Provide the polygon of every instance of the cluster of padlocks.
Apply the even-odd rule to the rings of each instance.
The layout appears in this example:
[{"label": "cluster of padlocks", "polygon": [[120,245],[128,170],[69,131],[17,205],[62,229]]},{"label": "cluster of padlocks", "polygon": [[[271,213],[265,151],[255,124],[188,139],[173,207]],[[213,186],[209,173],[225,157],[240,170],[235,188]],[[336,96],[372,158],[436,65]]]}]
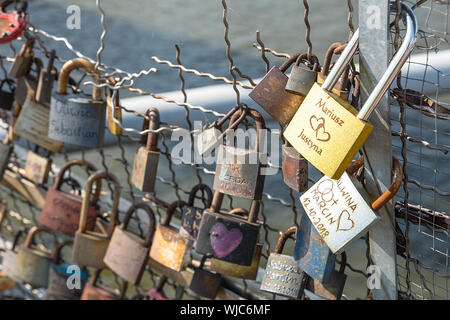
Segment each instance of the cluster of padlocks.
[{"label": "cluster of padlocks", "polygon": [[[257,110],[241,105],[236,107],[199,135],[199,153],[205,155],[216,149],[217,158],[230,159],[242,154],[247,159],[259,159],[254,163],[217,161],[213,190],[205,184],[194,185],[187,202],[177,201],[170,205],[162,222],[158,224],[151,206],[143,202],[131,205],[120,225],[116,225],[122,183],[111,173],[98,171],[94,165],[84,160],[72,160],[62,166],[52,187],[48,190],[39,225],[29,229],[22,248],[15,250],[22,231],[16,235],[13,247],[3,255],[3,271],[13,279],[38,288],[47,288],[46,299],[122,299],[126,286],[119,295],[97,281],[103,269],[108,268],[129,283],[139,285],[146,265],[169,278],[173,272],[181,272],[189,263],[191,249],[203,257],[195,270],[189,289],[200,296],[214,300],[221,285],[222,276],[256,280],[263,246],[259,239],[262,222],[258,220],[265,178],[261,173],[261,149],[257,137],[254,150],[235,147],[227,136],[226,146],[219,143],[225,135],[248,120],[254,122],[258,135],[265,127],[265,120]],[[270,254],[260,290],[291,298],[299,298],[305,288],[327,299],[339,299],[345,284],[346,248],[370,229],[377,219],[376,211],[390,201],[400,187],[402,180],[401,167],[397,160],[393,160],[393,185],[372,204],[358,191],[355,175],[365,166],[363,157],[353,160],[373,128],[367,120],[413,48],[417,27],[415,16],[407,6],[402,5],[407,31],[403,44],[394,57],[385,75],[358,111],[360,83],[359,74],[349,67],[358,48],[359,34],[357,30],[347,43],[333,43],[327,51],[322,67],[314,54],[295,53],[279,67],[273,67],[249,95],[284,128],[285,143],[282,147],[282,170],[284,182],[293,190],[303,193],[299,199],[306,213],[298,226],[290,227],[281,234],[274,252]],[[28,39],[10,67],[9,76],[16,79],[15,92],[1,92],[1,107],[12,112],[11,129],[0,148],[2,174],[7,166],[12,148],[11,143],[19,137],[51,152],[58,152],[65,143],[92,148],[102,147],[105,118],[111,134],[122,134],[119,97],[108,90],[104,101],[102,88],[94,85],[91,98],[68,93],[67,89],[73,81],[69,74],[80,67],[92,75],[96,85],[105,82],[115,85],[114,78],[102,79],[92,63],[84,59],[69,60],[58,72],[53,64],[56,52],[49,53],[49,61],[44,69],[42,61],[33,55],[34,39]],[[161,126],[158,109],[149,108],[143,129],[149,129],[144,146],[138,148],[134,160],[132,180],[134,187],[143,192],[154,192],[159,156],[157,129]],[[26,177],[38,185],[47,182],[50,160],[30,151],[28,155]],[[85,183],[83,195],[63,191],[61,186],[69,181],[64,174],[76,166],[95,171]],[[109,226],[98,220],[99,200],[103,179],[114,185]],[[90,279],[83,268],[83,289],[68,289],[67,284],[70,264],[97,269]],[[127,230],[131,217],[138,210],[143,210],[148,214],[149,224],[145,239]],[[251,200],[250,209],[237,208],[227,212],[221,209],[224,194]],[[52,252],[37,248],[34,241],[36,233],[49,233],[55,236],[55,243]],[[320,170],[325,175],[308,190],[308,163]],[[23,32],[26,4],[12,14]],[[296,241],[294,255],[283,254],[284,243],[292,236]],[[148,293],[149,299],[167,299],[162,292],[163,282]],[[73,246],[71,263],[61,261],[61,250],[66,246]],[[0,44],[13,40],[21,34],[15,30],[6,32],[0,38]],[[171,226],[171,220],[177,209],[182,212],[180,229]],[[194,202],[199,191],[207,196],[203,208],[195,207]],[[74,239],[56,243],[57,234],[63,234]],[[341,255],[339,272],[335,270],[336,255]],[[36,67],[39,76],[31,76],[32,65]],[[2,6],[2,13],[11,1],[5,1]],[[333,55],[340,56],[331,68]],[[290,77],[283,74],[292,66]],[[57,88],[53,93],[53,85],[57,78]],[[221,129],[228,120],[229,124],[226,130]]]}]

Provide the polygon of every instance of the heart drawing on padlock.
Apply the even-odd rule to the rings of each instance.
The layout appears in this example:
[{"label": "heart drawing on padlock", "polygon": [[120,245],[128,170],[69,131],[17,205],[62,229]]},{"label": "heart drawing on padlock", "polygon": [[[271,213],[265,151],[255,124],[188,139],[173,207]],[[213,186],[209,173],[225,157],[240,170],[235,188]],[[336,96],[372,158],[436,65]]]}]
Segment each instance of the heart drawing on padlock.
[{"label": "heart drawing on padlock", "polygon": [[329,141],[331,137],[330,133],[326,132],[325,127],[325,120],[323,117],[319,118],[313,115],[310,119],[310,125],[311,127],[315,132],[317,140],[324,142],[325,142]]},{"label": "heart drawing on padlock", "polygon": [[237,229],[228,230],[225,225],[221,223],[216,223],[211,229],[210,235],[211,243],[213,249],[218,258],[223,258],[227,256],[237,248],[240,244],[243,238],[241,231]]},{"label": "heart drawing on padlock", "polygon": [[[336,231],[347,231],[351,230],[354,226],[354,221],[350,218],[350,214],[347,210],[343,210],[339,216],[338,220],[337,227]],[[346,215],[345,219],[343,219],[344,214],[346,214]]]}]

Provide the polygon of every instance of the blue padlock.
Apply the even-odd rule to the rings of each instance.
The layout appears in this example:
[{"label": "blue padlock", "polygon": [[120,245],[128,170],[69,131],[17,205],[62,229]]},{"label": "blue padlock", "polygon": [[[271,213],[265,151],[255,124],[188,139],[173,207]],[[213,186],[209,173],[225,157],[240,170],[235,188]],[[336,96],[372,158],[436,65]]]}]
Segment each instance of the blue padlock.
[{"label": "blue padlock", "polygon": [[308,217],[305,213],[300,220],[300,228],[298,229],[294,257],[299,267],[312,278],[320,282],[324,282],[328,281],[332,272],[333,271],[336,257],[331,251],[312,225]]}]

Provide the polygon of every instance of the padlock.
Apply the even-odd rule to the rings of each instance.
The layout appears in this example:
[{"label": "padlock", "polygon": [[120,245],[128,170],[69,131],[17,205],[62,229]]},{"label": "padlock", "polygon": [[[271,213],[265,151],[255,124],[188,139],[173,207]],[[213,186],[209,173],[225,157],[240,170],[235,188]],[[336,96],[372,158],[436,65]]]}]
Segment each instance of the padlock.
[{"label": "padlock", "polygon": [[118,294],[113,290],[102,284],[98,284],[98,280],[102,271],[106,269],[97,269],[84,288],[80,300],[120,300],[124,299],[128,284],[126,281],[120,289],[120,293]]},{"label": "padlock", "polygon": [[[122,133],[122,126],[114,121],[114,117],[119,123],[122,123],[122,109],[120,105],[119,90],[112,90],[108,87],[108,93],[106,101],[107,103],[107,111],[108,127],[111,133],[114,135],[120,136]],[[112,76],[108,79],[111,85],[115,86],[116,80]]]},{"label": "padlock", "polygon": [[[198,184],[192,188],[189,197],[187,205],[183,207],[182,217],[181,218],[180,231],[179,231],[181,235],[189,239],[194,241],[197,239],[198,231],[200,224],[202,216],[204,210],[210,207],[212,202],[212,192],[208,185],[204,184]],[[196,195],[199,191],[206,192],[206,202],[204,202],[204,208],[194,207],[194,201]]]},{"label": "padlock", "polygon": [[26,229],[20,228],[16,233],[13,240],[12,246],[10,250],[6,250],[2,255],[2,270],[6,275],[12,279],[17,281],[18,280],[15,276],[15,272],[14,271],[16,267],[17,258],[18,252],[17,254],[16,248],[21,237],[26,233]]},{"label": "padlock", "polygon": [[[253,109],[247,108],[247,115],[254,119],[256,127],[256,136],[255,149],[253,150],[233,146],[234,137],[234,133],[227,136],[227,146],[221,145],[218,150],[216,170],[213,187],[214,190],[230,195],[255,200],[261,200],[264,184],[264,180],[265,176],[260,174],[261,168],[261,161],[265,154],[261,151],[263,142],[261,138],[265,127],[265,123],[263,118],[260,113]],[[232,116],[230,122],[231,127],[238,118],[242,110],[238,109]]]},{"label": "padlock", "polygon": [[[211,258],[211,262],[210,269],[220,274],[232,277],[251,280],[256,280],[258,272],[259,266],[263,245],[264,244],[258,243],[256,246],[251,265],[247,266],[237,264],[213,258]],[[229,214],[234,214],[242,216],[248,216],[248,211],[242,208],[237,208],[230,211]]]},{"label": "padlock", "polygon": [[39,185],[45,184],[47,181],[52,162],[50,158],[40,156],[39,154],[31,151],[28,151],[27,157],[24,176],[35,183]]},{"label": "padlock", "polygon": [[342,295],[346,280],[347,277],[344,272],[346,265],[346,255],[345,251],[341,253],[341,262],[339,272],[333,269],[331,273],[330,277],[327,282],[322,283],[312,278],[309,279],[306,288],[315,294],[326,299],[331,300],[340,300]]},{"label": "padlock", "polygon": [[50,115],[48,136],[54,140],[85,147],[92,147],[97,148],[103,146],[104,128],[105,124],[106,108],[105,102],[102,99],[102,89],[93,86],[92,99],[83,98],[78,95],[67,95],[67,88],[70,72],[78,68],[82,68],[87,72],[93,74],[94,79],[94,83],[99,84],[99,73],[94,69],[94,64],[84,59],[79,58],[66,62],[61,69],[58,80],[58,88],[56,93],[52,95],[50,107]]},{"label": "padlock", "polygon": [[207,258],[211,257],[208,255],[204,255],[201,260],[199,268],[195,268],[195,271],[193,277],[189,286],[189,289],[199,296],[204,297],[210,299],[214,299],[219,291],[221,284],[222,278],[220,274],[214,273],[204,269],[204,265]]},{"label": "padlock", "polygon": [[296,150],[321,172],[333,179],[339,179],[374,127],[367,122],[369,117],[401,68],[414,46],[417,29],[415,14],[404,4],[402,13],[406,13],[407,30],[403,44],[392,60],[387,70],[358,113],[350,104],[329,91],[333,86],[358,47],[359,31],[357,30],[332,69],[321,87],[317,84],[314,85],[283,134]]},{"label": "padlock", "polygon": [[302,285],[303,273],[292,256],[281,254],[286,241],[292,234],[294,238],[298,228],[293,226],[284,231],[279,238],[276,246],[274,252],[270,254],[261,284],[261,290],[296,299],[299,297],[301,285]]},{"label": "padlock", "polygon": [[255,87],[249,94],[250,97],[276,120],[278,121],[281,126],[287,125],[297,111],[304,98],[304,97],[285,90],[286,85],[288,81],[288,77],[284,74],[287,70],[298,58],[303,59],[307,57],[307,53],[296,53],[284,62],[279,68],[274,66]]},{"label": "padlock", "polygon": [[[96,170],[95,166],[88,162],[83,160],[73,160],[66,163],[60,170],[53,186],[48,191],[40,219],[40,223],[54,230],[73,237],[79,226],[80,215],[83,199],[81,196],[69,193],[61,190],[61,186],[64,174],[67,170],[74,166],[81,166],[86,167],[90,170]],[[101,190],[101,181],[97,181],[95,193],[93,201],[89,205],[86,227],[87,230],[93,230],[98,212],[97,202],[99,198]],[[90,194],[85,194],[83,197],[89,199]]]},{"label": "padlock", "polygon": [[3,44],[11,42],[19,37],[26,31],[27,21],[27,8],[28,4],[27,1],[21,1],[20,5],[16,10],[9,12],[5,11],[7,7],[15,1],[11,0],[6,0],[1,3],[0,20],[0,44]]},{"label": "padlock", "polygon": [[54,237],[54,248],[57,244],[56,238],[50,229],[40,226],[33,226],[29,231],[23,246],[18,252],[14,272],[14,277],[30,285],[35,288],[46,288],[48,284],[48,276],[52,260],[52,256],[51,252],[36,248],[32,248],[35,236],[39,232],[44,232],[52,234]]},{"label": "padlock", "polygon": [[[295,64],[292,68],[289,78],[286,84],[285,90],[291,93],[299,95],[305,97],[309,91],[316,80],[318,71],[320,67],[318,59],[315,55],[311,54],[308,60],[308,62],[312,68],[300,66],[300,62],[304,59],[304,55],[300,55],[297,59]],[[291,117],[292,119],[293,113]]]},{"label": "padlock", "polygon": [[[73,245],[73,240],[67,240],[57,246],[53,251],[53,257],[52,255],[53,262],[50,268],[48,288],[47,289],[44,298],[46,300],[79,300],[83,289],[86,283],[88,276],[86,269],[80,269],[77,265],[77,269],[73,269],[73,264],[63,261],[61,257],[61,252],[64,247]],[[79,270],[77,282],[76,285],[71,285],[69,278],[73,275],[73,270]]]},{"label": "padlock", "polygon": [[[15,84],[14,80],[10,79],[5,79],[0,82],[0,109],[8,110],[8,111],[12,109],[14,103],[15,91]],[[9,88],[9,90],[5,90],[4,87],[5,84],[7,84]]]},{"label": "padlock", "polygon": [[[375,212],[393,197],[401,186],[402,176],[401,167],[398,161],[394,158],[393,163],[393,182],[389,189],[379,198],[369,206],[364,198],[355,186],[350,178],[351,172],[355,172],[357,166],[349,166],[349,173],[345,172],[339,180],[334,180],[325,176],[321,179],[310,189],[300,197],[300,201],[311,221],[319,234],[323,239],[333,253],[337,254],[342,252],[346,248],[353,242],[360,238],[379,218]],[[364,162],[354,161],[362,166]]]},{"label": "padlock", "polygon": [[312,278],[322,282],[328,281],[334,267],[336,256],[331,251],[313,226],[307,215],[303,215],[301,218],[297,235],[296,243],[294,251],[294,258],[300,269]]},{"label": "padlock", "polygon": [[[160,152],[157,146],[158,140],[158,133],[149,132],[147,136],[146,146],[138,149],[135,156],[133,169],[132,180],[135,187],[144,192],[154,192],[155,183],[158,164],[159,156]],[[159,111],[155,108],[149,108],[147,112],[148,121],[144,121],[144,126],[148,126],[144,129],[157,130],[160,126],[160,120]]]},{"label": "padlock", "polygon": [[176,271],[181,271],[186,265],[188,256],[192,246],[192,241],[180,235],[178,230],[170,225],[170,221],[177,208],[181,209],[187,204],[183,201],[176,201],[171,204],[167,210],[164,221],[157,226],[150,252],[150,258],[162,265]]},{"label": "padlock", "polygon": [[[156,219],[153,211],[146,203],[140,203],[132,205],[126,213],[123,221],[121,227],[116,227],[113,234],[105,255],[104,260],[105,265],[118,275],[130,283],[135,285],[139,284],[146,266],[156,225]],[[149,226],[145,240],[127,230],[128,225],[132,214],[139,209],[145,210],[149,218]]]},{"label": "padlock", "polygon": [[21,50],[15,57],[10,67],[8,75],[13,78],[18,78],[23,77],[29,73],[31,66],[33,62],[33,55],[34,39],[27,40],[22,46]]},{"label": "padlock", "polygon": [[240,124],[245,117],[247,109],[244,109],[245,112],[241,112],[240,118],[236,121],[225,131],[221,132],[222,125],[239,109],[239,105],[233,108],[225,115],[219,120],[214,122],[208,127],[196,136],[196,143],[198,154],[201,156],[207,156],[221,144],[224,138],[228,131],[233,130]]},{"label": "padlock", "polygon": [[257,218],[260,207],[260,200],[252,200],[247,221],[238,215],[224,214],[219,213],[222,205],[224,194],[216,191],[213,200],[211,208],[204,211],[200,226],[195,249],[199,254],[211,254],[214,258],[241,265],[248,266],[252,264],[254,255],[259,237],[259,232],[261,224],[257,222]]},{"label": "padlock", "polygon": [[282,146],[282,169],[283,179],[286,185],[290,188],[298,192],[305,192],[308,188],[308,163],[305,158],[300,155],[287,141]]},{"label": "padlock", "polygon": [[[79,215],[79,221],[78,228],[75,233],[74,246],[72,253],[72,261],[80,266],[93,267],[98,269],[106,267],[103,260],[112,236],[118,214],[118,209],[120,198],[120,193],[121,189],[119,181],[112,173],[98,171],[89,177],[85,189],[85,193]],[[100,184],[101,179],[106,179],[115,184],[112,197],[111,212],[107,231],[101,230],[102,232],[92,231],[92,228],[87,228],[90,224],[90,218],[91,204],[89,197],[92,192],[93,184],[97,183],[97,189]],[[96,216],[93,217],[95,223]]]},{"label": "padlock", "polygon": [[48,63],[47,68],[41,70],[39,74],[37,85],[35,99],[37,103],[44,104],[49,104],[51,100],[53,85],[57,74],[56,70],[53,65],[54,65],[55,54],[56,54],[55,50],[51,50]]},{"label": "padlock", "polygon": [[10,143],[12,142],[9,136],[7,134],[4,139],[3,143],[0,143],[0,180],[2,179],[5,171],[8,166],[9,161],[11,154],[13,150],[13,145]]},{"label": "padlock", "polygon": [[[17,79],[16,82],[15,99],[17,103],[21,106],[23,106],[27,98],[31,98],[34,102],[34,99],[36,92],[38,77],[43,66],[42,60],[38,57],[32,56],[31,61],[32,59],[31,65],[28,69],[27,73],[23,76]],[[33,64],[36,68],[36,75],[31,73]]]},{"label": "padlock", "polygon": [[145,300],[170,300],[165,294],[163,290],[163,288],[166,283],[168,279],[167,277],[163,276],[162,276],[159,281],[157,287],[150,289],[144,299]]},{"label": "padlock", "polygon": [[[341,54],[347,45],[346,43],[334,42],[329,48],[326,53],[323,65],[321,72],[317,76],[317,84],[322,85],[329,73],[329,71],[333,54],[337,54],[337,55]],[[334,86],[331,91],[337,95],[344,100],[348,101],[349,93],[349,77],[350,67],[348,64]]]}]

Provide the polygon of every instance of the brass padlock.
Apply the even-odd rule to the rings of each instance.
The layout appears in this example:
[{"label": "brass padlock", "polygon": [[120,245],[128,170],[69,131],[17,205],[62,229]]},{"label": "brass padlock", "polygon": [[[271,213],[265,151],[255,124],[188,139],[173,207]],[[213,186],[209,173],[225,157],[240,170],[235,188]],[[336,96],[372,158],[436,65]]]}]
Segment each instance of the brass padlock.
[{"label": "brass padlock", "polygon": [[[227,146],[221,145],[218,152],[216,170],[214,181],[213,189],[226,194],[244,198],[257,200],[261,199],[264,186],[264,180],[265,176],[260,174],[261,168],[261,161],[264,155],[261,151],[263,142],[261,138],[263,129],[265,129],[265,123],[263,118],[259,112],[251,108],[247,108],[247,115],[254,119],[256,128],[256,134],[255,149],[251,150],[233,146],[234,137],[234,133],[227,136]],[[231,127],[240,118],[241,112],[246,112],[239,109],[232,116],[230,122]]]},{"label": "brass padlock", "polygon": [[305,97],[309,91],[316,80],[318,71],[320,67],[318,59],[315,55],[311,54],[307,61],[310,66],[306,67],[300,66],[300,62],[305,59],[304,55],[300,55],[297,59],[295,64],[292,68],[289,78],[286,84],[285,90],[291,93],[299,95]]},{"label": "brass padlock", "polygon": [[3,178],[4,172],[8,166],[9,160],[11,156],[13,149],[12,141],[8,135],[6,135],[4,139],[3,143],[0,143],[0,180]]},{"label": "brass padlock", "polygon": [[88,274],[85,269],[80,269],[79,278],[79,286],[69,287],[68,281],[72,274],[71,269],[72,263],[64,262],[61,256],[62,251],[64,247],[73,245],[73,240],[67,240],[57,246],[53,251],[53,261],[50,268],[48,288],[47,289],[44,298],[46,300],[79,300],[84,286],[87,280]]},{"label": "brass padlock", "polygon": [[126,281],[120,289],[120,293],[118,294],[113,290],[102,284],[98,284],[98,280],[102,271],[106,269],[97,269],[84,288],[80,300],[120,300],[124,299],[128,285]]},{"label": "brass padlock", "polygon": [[284,231],[279,238],[276,246],[274,252],[270,254],[261,284],[261,290],[292,298],[299,298],[300,290],[302,284],[303,272],[298,266],[293,256],[281,254],[286,241],[292,234],[295,238],[297,231],[297,227],[293,226]]},{"label": "brass padlock", "polygon": [[[104,260],[105,265],[118,275],[127,281],[135,285],[139,284],[146,266],[156,225],[156,219],[153,211],[146,203],[139,203],[130,207],[126,213],[123,221],[121,227],[116,227],[113,234],[105,255]],[[126,230],[132,215],[139,209],[145,210],[149,218],[149,227],[145,240]]]},{"label": "brass padlock", "polygon": [[[181,219],[180,231],[179,231],[181,235],[189,239],[194,241],[197,239],[198,231],[200,224],[202,216],[204,210],[210,207],[212,202],[212,192],[208,185],[204,184],[198,184],[192,188],[189,197],[187,205],[183,207],[183,211]],[[204,208],[194,207],[194,201],[196,195],[199,191],[206,192],[206,202],[204,202]]]},{"label": "brass padlock", "polygon": [[181,271],[186,266],[189,253],[192,246],[192,241],[180,235],[179,230],[169,225],[171,220],[171,219],[177,208],[181,209],[187,204],[183,201],[176,201],[171,204],[167,210],[164,221],[157,226],[150,252],[150,258],[162,265],[176,271]]},{"label": "brass padlock", "polygon": [[309,279],[306,288],[315,294],[326,299],[331,300],[340,300],[342,295],[346,280],[347,277],[344,272],[346,265],[346,253],[342,251],[341,256],[341,262],[339,271],[332,270],[330,277],[327,282],[322,283],[312,278]]},{"label": "brass padlock", "polygon": [[38,77],[43,66],[42,60],[37,57],[33,56],[32,59],[32,65],[36,65],[36,76],[31,74],[31,67],[28,73],[22,77],[21,77],[16,80],[15,101],[21,106],[23,106],[27,98],[31,97],[34,101],[34,99],[36,92]]},{"label": "brass padlock", "polygon": [[35,288],[46,288],[48,284],[48,276],[52,260],[51,252],[36,248],[32,248],[35,236],[39,232],[44,232],[52,234],[54,237],[54,248],[57,244],[56,237],[47,227],[35,226],[29,230],[23,247],[18,251],[14,273],[14,277],[30,285]]},{"label": "brass padlock", "polygon": [[32,64],[33,56],[34,39],[30,39],[25,42],[22,47],[20,52],[16,55],[13,62],[10,67],[8,75],[14,78],[19,78],[24,76],[28,74]]},{"label": "brass padlock", "polygon": [[308,188],[308,164],[307,160],[303,157],[286,141],[282,146],[282,169],[283,179],[286,185],[290,188],[298,192],[305,192]]},{"label": "brass padlock", "polygon": [[[0,109],[9,110],[11,110],[13,106],[14,102],[15,94],[15,84],[14,80],[10,79],[3,79],[0,83]],[[9,90],[5,90],[4,88],[5,84],[7,84],[9,88]]]},{"label": "brass padlock", "polygon": [[[119,90],[112,90],[108,87],[108,93],[106,101],[107,103],[107,111],[108,127],[110,131],[113,135],[118,135],[119,137],[122,133],[122,129],[121,125],[122,121],[122,109],[120,105]],[[112,76],[108,79],[110,83],[113,87],[116,83],[116,80]],[[120,124],[115,122],[116,119]]]},{"label": "brass padlock", "polygon": [[[158,133],[149,132],[147,136],[146,146],[138,149],[135,156],[133,169],[132,180],[135,187],[144,192],[154,192],[155,183],[158,164],[159,156],[160,152],[157,146],[158,140]],[[148,121],[144,121],[144,128],[147,123],[147,127],[144,129],[157,130],[160,126],[160,120],[159,111],[155,108],[150,108],[147,112]]]},{"label": "brass padlock", "polygon": [[[84,199],[80,196],[63,191],[60,189],[63,181],[63,177],[65,172],[74,166],[81,166],[86,167],[90,170],[96,170],[95,166],[88,162],[83,160],[73,160],[66,163],[60,170],[53,186],[48,191],[40,219],[41,224],[57,231],[73,237],[79,226],[80,214],[82,203]],[[89,205],[86,230],[93,230],[98,212],[97,202],[99,198],[101,190],[101,181],[96,182],[96,187],[93,201]],[[84,196],[89,199],[89,193]]]},{"label": "brass padlock", "polygon": [[288,81],[288,77],[284,74],[291,65],[300,57],[304,58],[308,55],[305,53],[296,53],[284,62],[279,68],[274,66],[264,77],[253,90],[249,93],[249,97],[251,98],[283,126],[287,125],[297,111],[304,98],[304,97],[285,90],[286,85]]},{"label": "brass padlock", "polygon": [[[258,243],[256,246],[251,265],[247,266],[237,264],[213,258],[211,258],[211,264],[210,269],[220,274],[232,277],[251,280],[256,280],[258,272],[259,266],[263,245],[264,244]],[[237,208],[230,211],[229,214],[234,214],[242,216],[248,216],[248,211],[242,208]]]},{"label": "brass padlock", "polygon": [[260,207],[260,200],[252,200],[247,221],[238,215],[223,214],[219,213],[223,200],[224,194],[216,191],[213,198],[212,207],[204,212],[201,222],[195,249],[199,254],[211,254],[214,258],[241,265],[248,266],[252,264],[254,255],[258,241],[261,224],[257,222],[257,218]]},{"label": "brass padlock", "polygon": [[35,183],[39,185],[45,184],[47,181],[50,169],[51,169],[52,159],[50,158],[40,156],[39,154],[31,151],[28,151],[27,158],[25,168],[25,172],[24,176]]},{"label": "brass padlock", "polygon": [[51,98],[53,87],[54,82],[56,78],[57,72],[53,65],[54,64],[55,54],[56,54],[55,50],[50,51],[50,55],[48,63],[47,68],[41,70],[39,74],[37,85],[35,98],[37,103],[44,104],[48,104],[51,102]]},{"label": "brass padlock", "polygon": [[339,179],[367,138],[373,128],[367,121],[369,117],[401,68],[414,46],[417,30],[415,14],[404,6],[402,13],[406,15],[407,32],[400,50],[394,56],[387,70],[366,101],[359,113],[348,103],[329,91],[334,85],[358,47],[359,37],[359,30],[356,31],[332,69],[321,87],[315,83],[284,132],[284,136],[300,154],[319,170],[332,179]]},{"label": "brass padlock", "polygon": [[17,231],[14,237],[11,249],[5,251],[2,255],[2,272],[4,272],[7,276],[16,281],[18,280],[15,276],[15,271],[18,252],[17,254],[16,248],[21,237],[25,234],[26,230],[22,228]]},{"label": "brass padlock", "polygon": [[65,63],[61,69],[58,80],[58,88],[56,93],[52,95],[51,101],[49,127],[48,136],[54,140],[85,147],[101,147],[103,143],[106,109],[105,103],[102,99],[102,88],[93,87],[92,99],[83,98],[78,95],[67,95],[67,88],[70,72],[78,68],[82,68],[86,71],[93,74],[94,79],[94,83],[99,84],[99,75],[95,69],[94,64],[84,59],[75,59]]},{"label": "brass padlock", "polygon": [[[75,234],[74,245],[72,256],[72,261],[81,266],[92,267],[99,269],[105,267],[103,260],[111,238],[115,225],[118,213],[118,207],[120,199],[120,193],[121,189],[119,181],[113,174],[106,172],[97,172],[90,176],[86,184],[85,193],[79,215],[79,224]],[[112,197],[111,214],[109,218],[109,222],[107,231],[97,232],[88,227],[90,223],[90,214],[91,208],[90,195],[95,182],[98,188],[101,179],[106,179],[115,184]],[[95,223],[96,216],[93,217]]]},{"label": "brass padlock", "polygon": [[204,255],[201,260],[199,268],[195,268],[195,271],[193,277],[189,286],[189,289],[198,295],[210,299],[214,299],[219,291],[221,284],[222,278],[220,274],[214,273],[204,269],[205,260],[210,257],[208,255]]},{"label": "brass padlock", "polygon": [[[324,82],[329,73],[331,62],[332,57],[335,53],[337,55],[341,54],[347,45],[346,43],[334,42],[329,48],[326,53],[324,60],[323,66],[321,72],[317,76],[317,82],[320,86]],[[348,100],[349,94],[349,77],[350,67],[348,64],[332,89],[333,94],[334,93],[344,100]]]}]

